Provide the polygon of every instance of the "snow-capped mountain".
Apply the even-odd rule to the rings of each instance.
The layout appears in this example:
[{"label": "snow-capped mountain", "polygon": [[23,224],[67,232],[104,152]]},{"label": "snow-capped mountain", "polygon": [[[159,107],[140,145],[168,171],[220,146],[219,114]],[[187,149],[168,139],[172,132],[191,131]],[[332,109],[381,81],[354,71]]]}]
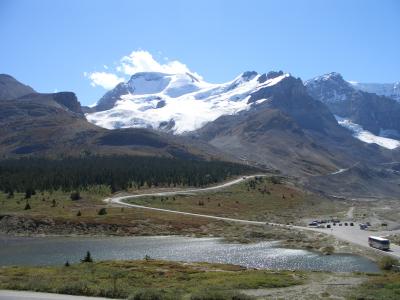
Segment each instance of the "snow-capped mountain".
[{"label": "snow-capped mountain", "polygon": [[260,74],[248,71],[242,74],[230,82],[219,84],[208,83],[190,73],[178,74],[169,74],[153,72],[143,72],[134,74],[128,82],[119,84],[116,88],[108,92],[98,103],[95,108],[96,112],[86,114],[87,119],[92,123],[108,129],[135,127],[146,127],[180,134],[196,130],[223,115],[232,115],[244,110],[247,110],[263,101],[249,102],[250,95],[264,87],[274,85],[290,75],[282,72],[271,72],[267,74]]},{"label": "snow-capped mountain", "polygon": [[[390,98],[372,93],[365,92],[355,88],[354,85],[344,80],[339,73],[330,73],[325,75],[316,77],[305,82],[306,87],[309,94],[316,99],[326,104],[334,115],[344,119],[345,121],[339,123],[354,132],[353,128],[357,129],[354,136],[365,142],[371,142],[387,148],[392,149],[397,145],[396,140],[400,140],[400,103]],[[395,139],[394,143],[388,142],[381,143],[378,137]],[[367,134],[372,134],[369,139],[363,139]],[[350,124],[354,124],[354,126],[346,126]],[[365,132],[362,134],[358,133]]]},{"label": "snow-capped mountain", "polygon": [[341,74],[335,72],[325,74],[306,81],[304,83],[307,88],[308,92],[316,99],[321,101],[327,104],[331,104],[345,101],[349,99],[354,91],[351,85],[342,78]]},{"label": "snow-capped mountain", "polygon": [[400,102],[400,81],[395,83],[361,83],[353,81],[349,81],[350,84],[355,88],[359,90],[371,93],[375,93],[375,94],[388,97]]}]

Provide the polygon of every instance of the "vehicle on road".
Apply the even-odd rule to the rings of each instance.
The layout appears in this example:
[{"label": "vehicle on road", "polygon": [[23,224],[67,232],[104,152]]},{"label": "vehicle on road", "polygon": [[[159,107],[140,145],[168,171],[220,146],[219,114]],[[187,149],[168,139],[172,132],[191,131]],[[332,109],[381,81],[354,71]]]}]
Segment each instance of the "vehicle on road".
[{"label": "vehicle on road", "polygon": [[369,236],[368,239],[369,246],[377,249],[384,250],[386,251],[390,249],[390,242],[388,239],[381,237],[373,236]]},{"label": "vehicle on road", "polygon": [[359,224],[360,229],[363,230],[367,229],[368,228],[367,224]]}]

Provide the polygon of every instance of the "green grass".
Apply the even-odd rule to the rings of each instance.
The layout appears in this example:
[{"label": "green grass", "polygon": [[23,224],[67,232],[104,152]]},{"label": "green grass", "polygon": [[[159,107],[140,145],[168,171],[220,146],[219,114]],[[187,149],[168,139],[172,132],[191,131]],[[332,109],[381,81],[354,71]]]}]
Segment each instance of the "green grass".
[{"label": "green grass", "polygon": [[[298,222],[303,218],[309,218],[333,215],[338,215],[347,209],[345,203],[338,203],[304,192],[288,183],[276,184],[272,178],[263,178],[251,185],[252,180],[214,192],[201,193],[194,195],[180,195],[165,197],[147,197],[127,200],[132,203],[175,210],[238,218],[269,221],[285,223]],[[104,186],[97,186],[86,190],[80,191],[81,199],[74,201],[70,199],[71,192],[54,191],[50,192],[38,192],[29,199],[25,199],[24,193],[15,193],[14,197],[8,198],[6,194],[0,192],[0,208],[1,214],[8,214],[33,217],[38,219],[48,217],[66,221],[108,223],[126,225],[135,217],[134,209],[107,208],[107,215],[98,215],[99,210],[107,205],[102,200],[111,195],[109,188]],[[180,220],[183,216],[174,216]],[[139,192],[149,192],[144,189]],[[26,210],[27,202],[30,208]],[[166,219],[174,218],[170,216]]]},{"label": "green grass", "polygon": [[371,276],[366,282],[362,284],[356,289],[353,292],[349,298],[352,299],[362,300],[360,299],[369,300],[396,300],[400,299],[400,273],[388,272],[382,273],[384,274]]},{"label": "green grass", "polygon": [[[214,236],[225,237],[228,241],[247,242],[263,240],[284,240],[286,245],[290,247],[317,249],[331,245],[331,241],[326,241],[327,237],[320,238],[310,233],[303,233],[284,228],[238,224],[198,217],[194,218],[189,216],[138,209],[115,207],[108,207],[102,200],[111,195],[108,188],[101,186],[86,190],[80,191],[81,199],[74,201],[70,199],[70,193],[60,191],[48,192],[38,192],[29,199],[24,199],[24,194],[16,193],[13,198],[8,199],[6,194],[0,192],[0,214],[32,219],[37,223],[42,223],[39,227],[32,226],[28,228],[22,227],[3,226],[6,232],[21,234],[92,234],[129,235],[177,235]],[[299,222],[301,218],[326,214],[336,214],[340,211],[346,209],[325,199],[318,198],[314,195],[307,194],[287,183],[278,184],[273,182],[270,178],[266,178],[251,186],[249,182],[237,185],[215,192],[209,192],[191,196],[172,196],[160,198],[151,197],[136,199],[135,203],[161,207],[184,211],[189,211],[238,218],[287,223],[292,222]],[[106,207],[107,214],[99,215],[99,211]],[[18,222],[33,223],[28,220],[22,219]],[[27,202],[32,209],[24,210]],[[43,220],[51,220],[47,225],[43,225]],[[6,224],[19,224],[13,221]],[[141,190],[140,192],[149,192],[149,190]],[[200,201],[205,205],[199,205]],[[155,192],[155,188],[150,191]]]},{"label": "green grass", "polygon": [[302,218],[320,217],[322,215],[331,216],[335,216],[346,210],[346,203],[337,203],[313,194],[307,193],[287,183],[276,184],[270,177],[265,177],[257,181],[252,187],[248,181],[225,189],[213,192],[200,193],[195,195],[181,195],[158,197],[153,196],[133,199],[128,200],[129,203],[181,211],[230,217],[243,218],[257,220],[265,220],[284,223],[291,222],[297,222]]},{"label": "green grass", "polygon": [[[108,187],[102,186],[96,186],[80,192],[82,199],[73,201],[70,197],[71,193],[70,192],[56,191],[47,191],[41,192],[37,191],[35,195],[32,195],[29,199],[25,199],[25,193],[15,193],[13,197],[9,199],[6,194],[0,192],[0,210],[2,214],[8,214],[43,217],[52,217],[68,219],[74,219],[78,211],[81,210],[83,218],[96,216],[98,209],[105,205],[100,201],[110,195],[110,191]],[[31,209],[25,211],[25,207],[28,202]]]},{"label": "green grass", "polygon": [[279,271],[248,270],[238,266],[201,263],[182,263],[153,260],[144,261],[110,261],[75,264],[68,267],[0,267],[0,289],[31,290],[45,292],[73,294],[77,295],[100,296],[123,298],[142,290],[159,290],[167,296],[177,299],[188,297],[194,293],[200,293],[205,290],[228,291],[243,289],[286,287],[303,283],[305,275],[301,272]]}]

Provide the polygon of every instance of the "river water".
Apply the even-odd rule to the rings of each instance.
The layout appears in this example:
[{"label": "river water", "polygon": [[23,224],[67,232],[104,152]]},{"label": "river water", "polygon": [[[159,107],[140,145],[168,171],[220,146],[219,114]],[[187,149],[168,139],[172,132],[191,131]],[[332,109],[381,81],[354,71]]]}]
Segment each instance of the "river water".
[{"label": "river water", "polygon": [[281,248],[277,242],[264,242],[249,244],[226,243],[216,238],[162,237],[18,237],[0,236],[0,266],[11,265],[60,265],[68,261],[72,263],[78,262],[85,255],[86,251],[90,251],[94,260],[122,260],[143,259],[147,254],[152,258],[177,261],[198,262],[227,263],[262,269],[316,270],[323,271],[350,272],[356,271],[367,272],[378,272],[379,270],[375,263],[361,256],[346,254],[323,255],[310,251]]}]

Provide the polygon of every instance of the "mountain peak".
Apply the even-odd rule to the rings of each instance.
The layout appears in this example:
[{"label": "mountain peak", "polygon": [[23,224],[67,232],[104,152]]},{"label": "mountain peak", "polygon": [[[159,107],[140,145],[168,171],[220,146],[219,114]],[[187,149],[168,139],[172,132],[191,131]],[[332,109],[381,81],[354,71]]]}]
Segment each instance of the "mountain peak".
[{"label": "mountain peak", "polygon": [[23,84],[10,75],[6,74],[0,74],[0,100],[4,100],[13,99],[29,94],[34,93],[36,91],[29,86]]},{"label": "mountain peak", "polygon": [[318,76],[312,79],[307,81],[335,81],[339,82],[346,83],[346,82],[343,78],[341,74],[337,72],[331,72],[320,76]]},{"label": "mountain peak", "polygon": [[332,103],[344,101],[349,99],[350,95],[355,91],[351,84],[344,80],[341,74],[336,72],[331,72],[314,78],[309,80],[304,83],[307,88],[308,93],[313,97],[325,103]]},{"label": "mountain peak", "polygon": [[251,80],[252,79],[259,74],[255,71],[246,71],[241,74],[241,78],[242,78],[247,81]]}]

